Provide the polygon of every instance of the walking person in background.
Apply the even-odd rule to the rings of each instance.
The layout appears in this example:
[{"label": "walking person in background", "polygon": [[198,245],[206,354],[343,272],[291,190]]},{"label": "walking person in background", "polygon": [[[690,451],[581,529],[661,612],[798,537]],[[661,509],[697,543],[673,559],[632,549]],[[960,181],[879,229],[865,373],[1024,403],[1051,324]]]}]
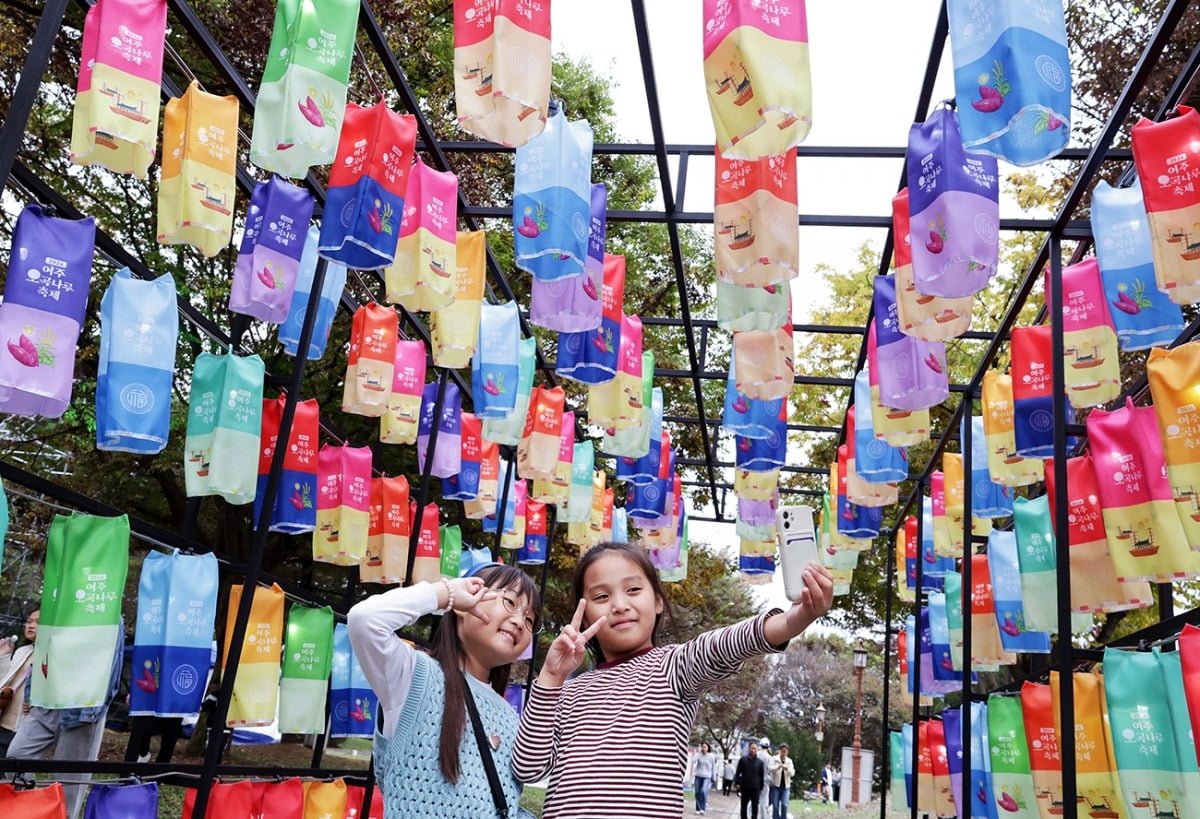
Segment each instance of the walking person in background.
[{"label": "walking person in background", "polygon": [[[40,611],[36,607],[28,612],[24,626],[25,643],[13,649],[8,657],[0,660],[0,758],[5,757],[16,732],[18,725],[24,714],[29,710],[26,704],[26,690],[32,663],[33,643],[36,637]],[[12,645],[11,641],[6,639],[5,644]]]},{"label": "walking person in background", "polygon": [[791,783],[795,774],[794,762],[788,756],[788,743],[780,743],[777,756],[771,758],[768,768],[768,772],[770,779],[770,789],[771,819],[787,819]]},{"label": "walking person in background", "polygon": [[820,781],[821,785],[821,792],[824,800],[827,804],[833,801],[833,773],[831,765],[827,762],[822,768]]},{"label": "walking person in background", "polygon": [[734,778],[735,783],[738,787],[740,798],[740,819],[747,819],[747,807],[751,808],[749,819],[759,819],[758,804],[765,780],[766,772],[762,759],[758,758],[758,748],[757,743],[751,741],[746,755],[739,760]]},{"label": "walking person in background", "polygon": [[702,814],[706,812],[708,794],[712,784],[716,761],[716,756],[711,752],[709,743],[705,742],[700,745],[700,751],[695,758],[694,789],[697,814]]},{"label": "walking person in background", "polygon": [[726,760],[723,770],[722,793],[725,796],[730,796],[731,791],[734,783],[733,783],[735,772],[735,764],[732,757]]}]

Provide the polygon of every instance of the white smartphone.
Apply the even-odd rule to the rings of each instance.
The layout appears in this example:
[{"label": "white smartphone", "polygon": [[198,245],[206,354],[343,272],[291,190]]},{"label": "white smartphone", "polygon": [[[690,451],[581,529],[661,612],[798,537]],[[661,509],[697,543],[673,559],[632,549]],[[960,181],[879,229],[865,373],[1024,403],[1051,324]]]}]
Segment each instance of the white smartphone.
[{"label": "white smartphone", "polygon": [[776,522],[780,540],[780,558],[785,594],[792,601],[800,600],[802,591],[806,588],[803,578],[803,572],[810,563],[818,562],[818,553],[812,507],[803,505],[778,508],[776,512]]}]

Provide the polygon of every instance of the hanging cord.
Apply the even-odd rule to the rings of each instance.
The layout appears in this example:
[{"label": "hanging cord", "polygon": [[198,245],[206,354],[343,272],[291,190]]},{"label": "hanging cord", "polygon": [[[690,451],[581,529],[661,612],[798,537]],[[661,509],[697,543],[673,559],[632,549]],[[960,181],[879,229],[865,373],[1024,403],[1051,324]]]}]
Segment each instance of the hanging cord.
[{"label": "hanging cord", "polygon": [[354,53],[361,63],[364,72],[372,88],[376,100],[381,101],[384,99],[384,94],[377,82],[373,73],[359,44],[356,42],[354,46]]}]

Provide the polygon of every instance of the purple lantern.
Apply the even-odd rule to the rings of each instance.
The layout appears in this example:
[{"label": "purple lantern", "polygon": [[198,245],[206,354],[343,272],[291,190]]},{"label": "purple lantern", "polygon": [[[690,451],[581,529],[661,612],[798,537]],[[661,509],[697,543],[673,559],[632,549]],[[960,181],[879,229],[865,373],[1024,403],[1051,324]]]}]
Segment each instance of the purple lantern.
[{"label": "purple lantern", "polygon": [[874,300],[874,319],[880,398],[883,405],[896,409],[909,411],[925,409],[941,403],[949,397],[949,383],[946,371],[945,347],[943,342],[927,342],[901,333],[898,316],[894,275],[875,277]]},{"label": "purple lantern", "polygon": [[251,198],[246,225],[236,262],[228,309],[274,324],[282,324],[288,315],[304,250],[315,200],[310,192],[276,177],[256,186]]},{"label": "purple lantern", "polygon": [[429,446],[429,441],[435,422],[438,426],[437,442],[433,452],[430,474],[436,477],[447,478],[459,474],[461,467],[461,393],[458,386],[446,381],[441,414],[435,419],[436,400],[439,383],[435,382],[425,385],[417,439],[418,467],[424,472]]}]

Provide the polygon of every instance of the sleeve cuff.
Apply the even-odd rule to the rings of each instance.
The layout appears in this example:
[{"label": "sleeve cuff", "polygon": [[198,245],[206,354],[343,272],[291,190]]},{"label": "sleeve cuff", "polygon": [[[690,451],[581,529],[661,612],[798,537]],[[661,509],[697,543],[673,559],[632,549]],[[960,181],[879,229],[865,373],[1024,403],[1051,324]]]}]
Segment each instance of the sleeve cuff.
[{"label": "sleeve cuff", "polygon": [[763,650],[763,653],[784,653],[790,644],[790,639],[779,645],[772,644],[766,639],[765,632],[765,623],[768,618],[777,614],[783,614],[783,609],[775,607],[761,614],[755,619],[755,636]]}]

